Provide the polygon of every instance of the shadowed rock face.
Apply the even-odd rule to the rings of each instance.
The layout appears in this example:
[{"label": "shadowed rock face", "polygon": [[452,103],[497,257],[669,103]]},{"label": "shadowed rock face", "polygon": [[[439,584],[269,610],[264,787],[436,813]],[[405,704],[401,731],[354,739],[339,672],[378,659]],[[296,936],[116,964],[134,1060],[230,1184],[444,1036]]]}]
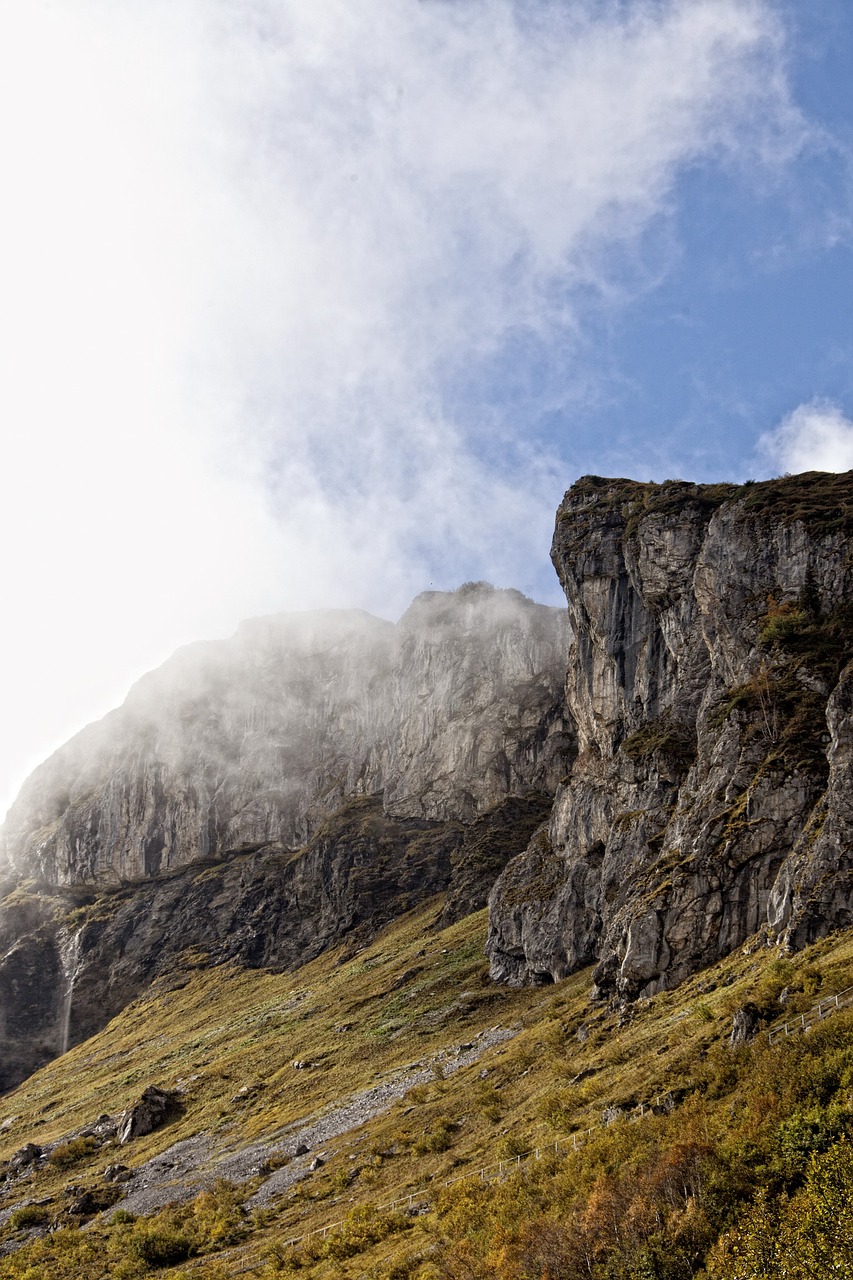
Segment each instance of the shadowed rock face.
[{"label": "shadowed rock face", "polygon": [[481,907],[497,873],[544,819],[574,746],[562,712],[568,624],[564,611],[540,606],[515,593],[479,585],[419,597],[396,626],[357,611],[276,617],[244,624],[231,641],[192,646],[137,683],[122,707],[78,735],[30,776],[4,827],[5,884],[0,905],[0,1089],[99,1028],[156,975],[185,962],[190,948],[210,964],[230,959],[252,965],[296,966],[346,937],[366,939],[385,922],[429,896],[449,888],[448,919]]},{"label": "shadowed rock face", "polygon": [[578,751],[569,776],[559,788],[548,828],[503,872],[491,895],[488,949],[494,978],[517,983],[555,979],[596,960],[598,985],[630,998],[671,986],[732,949],[758,929],[795,948],[853,920],[851,771],[853,612],[853,477],[813,474],[747,486],[645,485],[587,477],[568,492],[558,513],[552,556],[567,597],[572,634],[567,681],[567,711],[577,730]]}]

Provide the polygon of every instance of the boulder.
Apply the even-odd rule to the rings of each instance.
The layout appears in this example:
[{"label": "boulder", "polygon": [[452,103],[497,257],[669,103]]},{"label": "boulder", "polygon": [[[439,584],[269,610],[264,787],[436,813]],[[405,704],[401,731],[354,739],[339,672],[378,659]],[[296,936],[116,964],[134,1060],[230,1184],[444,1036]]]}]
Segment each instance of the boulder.
[{"label": "boulder", "polygon": [[174,1110],[175,1104],[174,1095],[155,1086],[148,1086],[143,1092],[139,1100],[124,1112],[120,1118],[116,1135],[119,1144],[123,1145],[136,1138],[147,1135],[163,1124]]}]

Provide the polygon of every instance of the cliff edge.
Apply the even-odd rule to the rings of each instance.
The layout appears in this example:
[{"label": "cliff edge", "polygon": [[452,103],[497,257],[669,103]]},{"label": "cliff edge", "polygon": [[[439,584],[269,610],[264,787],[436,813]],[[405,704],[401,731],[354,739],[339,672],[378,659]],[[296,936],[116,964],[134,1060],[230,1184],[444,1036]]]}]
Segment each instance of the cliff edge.
[{"label": "cliff edge", "polygon": [[674,481],[659,485],[586,476],[567,493],[558,513],[551,555],[567,597],[571,633],[565,709],[577,735],[577,756],[558,789],[549,823],[504,871],[491,892],[488,949],[494,979],[516,983],[552,981],[595,961],[599,990],[633,998],[669,987],[725,954],[757,931],[793,949],[853,922],[853,719],[853,475],[810,473],[759,483],[703,486]]}]

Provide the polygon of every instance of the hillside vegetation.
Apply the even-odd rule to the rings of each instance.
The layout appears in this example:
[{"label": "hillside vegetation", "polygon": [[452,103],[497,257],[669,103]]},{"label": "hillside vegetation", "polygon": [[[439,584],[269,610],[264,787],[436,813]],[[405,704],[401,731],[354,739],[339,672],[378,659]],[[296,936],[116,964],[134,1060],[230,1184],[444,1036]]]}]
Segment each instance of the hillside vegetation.
[{"label": "hillside vegetation", "polygon": [[[853,1012],[840,1009],[805,1033],[771,1045],[762,1027],[810,1009],[822,996],[853,986],[853,937],[835,934],[791,959],[755,941],[677,989],[627,1007],[591,1003],[591,972],[542,988],[512,991],[489,982],[483,953],[484,911],[440,930],[443,901],[436,900],[389,928],[357,955],[331,952],[290,975],[208,964],[207,956],[187,953],[181,978],[162,979],[104,1029],[0,1099],[0,1160],[8,1162],[0,1207],[0,1278],[187,1276],[210,1280],[234,1276],[364,1277],[368,1280],[592,1280],[852,1276]],[[169,1123],[124,1145],[98,1135],[96,1121],[130,1106],[150,1083],[173,1093]],[[760,1029],[750,1044],[730,1047],[733,1014],[745,1007]],[[12,1158],[28,1143],[39,1144],[43,1157],[22,1167]],[[104,1178],[104,1170],[121,1163],[136,1175],[124,1182]],[[321,1137],[298,1155],[293,1136],[311,1131]]]}]

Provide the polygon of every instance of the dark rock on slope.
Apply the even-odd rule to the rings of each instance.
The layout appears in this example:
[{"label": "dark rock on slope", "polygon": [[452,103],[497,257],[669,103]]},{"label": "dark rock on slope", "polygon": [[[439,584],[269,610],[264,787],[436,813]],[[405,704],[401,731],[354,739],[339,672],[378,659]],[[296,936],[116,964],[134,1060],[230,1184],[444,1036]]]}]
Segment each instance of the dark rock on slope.
[{"label": "dark rock on slope", "polygon": [[566,709],[577,731],[578,755],[558,791],[547,833],[538,833],[527,852],[508,865],[491,894],[488,949],[494,978],[519,983],[556,979],[595,960],[598,985],[630,998],[673,985],[763,928],[767,937],[795,948],[853,921],[853,753],[853,554],[853,475],[810,474],[743,486],[649,485],[587,477],[568,492],[558,513],[552,555],[567,597],[571,630]]}]

